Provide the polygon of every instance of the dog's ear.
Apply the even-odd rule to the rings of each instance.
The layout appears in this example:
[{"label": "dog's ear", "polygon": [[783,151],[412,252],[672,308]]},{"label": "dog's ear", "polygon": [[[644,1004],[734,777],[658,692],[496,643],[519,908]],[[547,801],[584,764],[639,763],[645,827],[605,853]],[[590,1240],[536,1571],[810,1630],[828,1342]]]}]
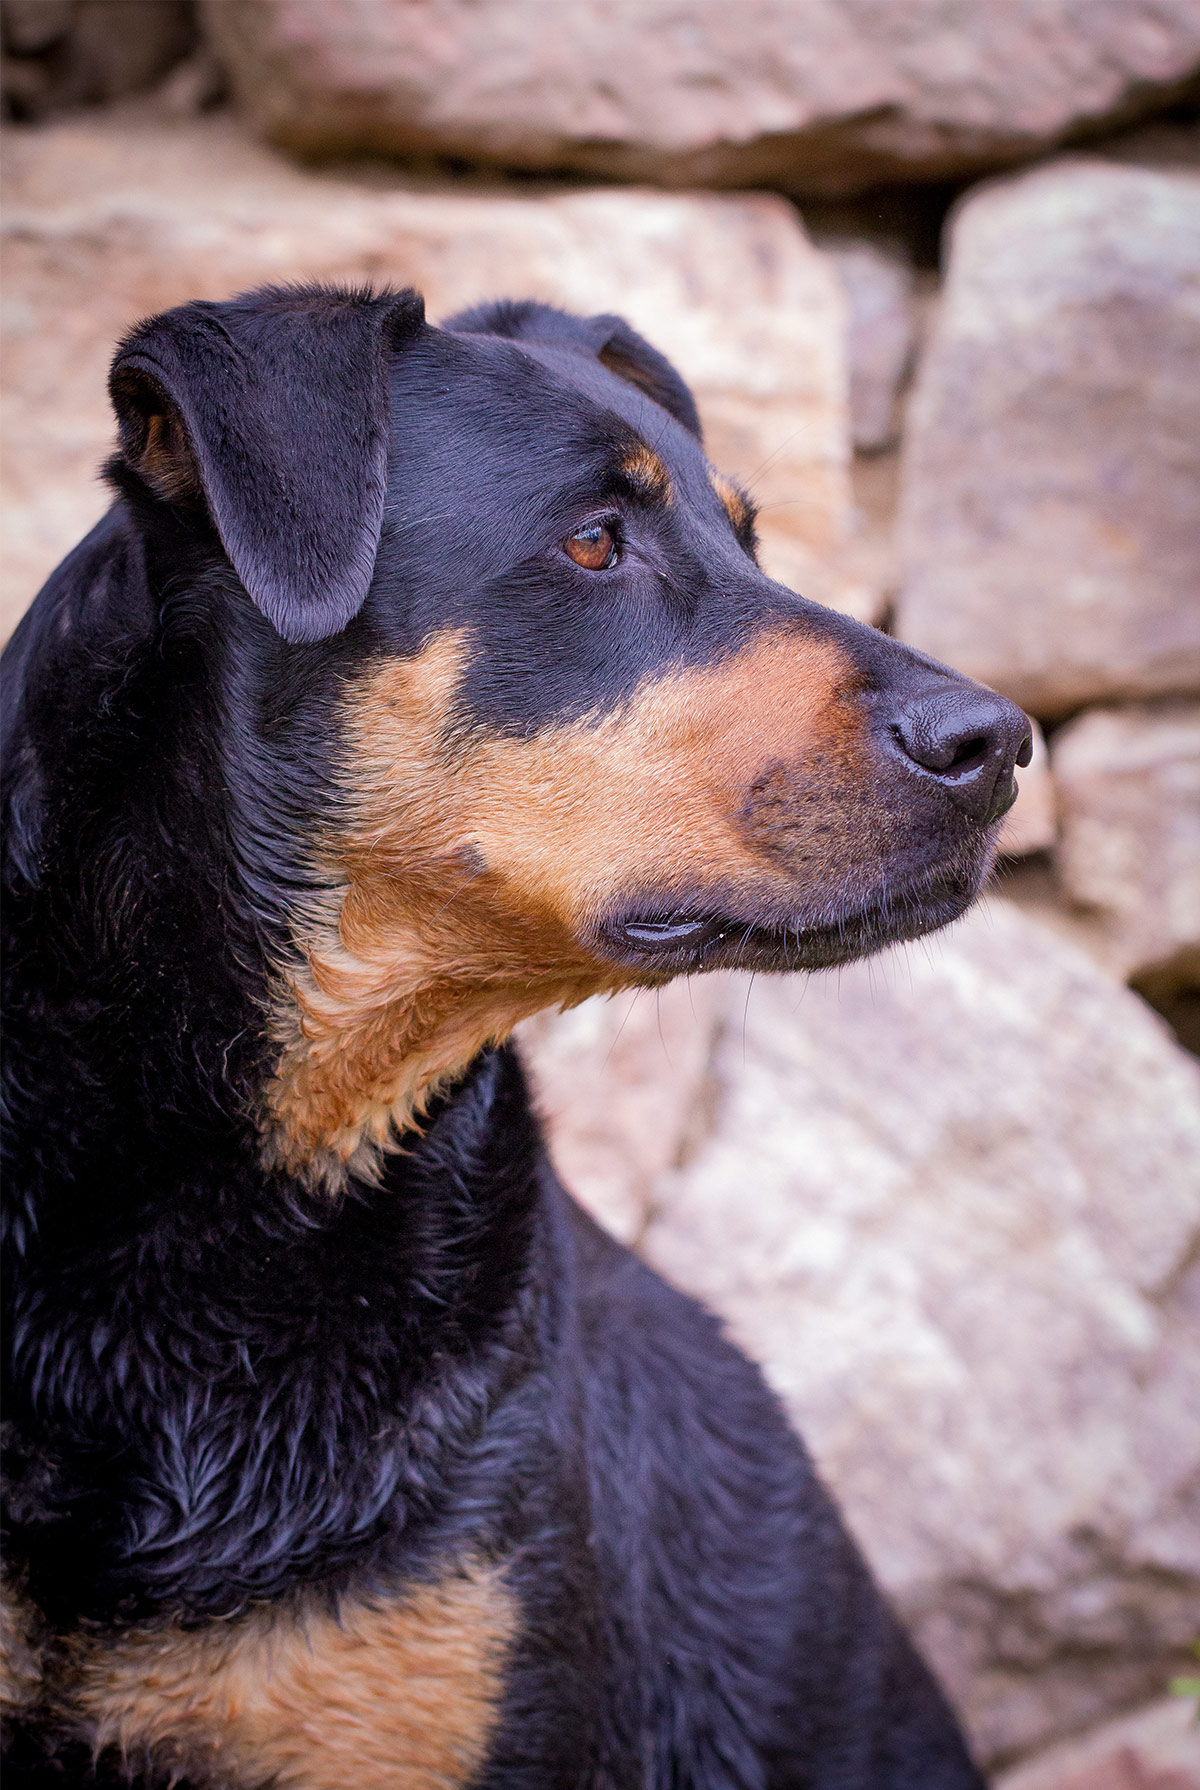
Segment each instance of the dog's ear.
[{"label": "dog's ear", "polygon": [[672,364],[618,316],[605,314],[584,318],[532,301],[501,300],[468,310],[450,319],[444,327],[455,332],[498,335],[513,339],[539,342],[591,355],[617,376],[633,384],[672,415],[699,440],[702,435],[700,419],[690,390]]},{"label": "dog's ear", "polygon": [[244,589],[287,641],[320,640],[342,629],[361,606],[372,578],[382,525],[387,471],[389,354],[423,326],[423,301],[413,292],[375,294],[315,287],[262,290],[224,304],[192,302],[141,324],[121,343],[110,374],[110,392],[119,423],[122,458],[158,496],[174,502],[201,497]]}]

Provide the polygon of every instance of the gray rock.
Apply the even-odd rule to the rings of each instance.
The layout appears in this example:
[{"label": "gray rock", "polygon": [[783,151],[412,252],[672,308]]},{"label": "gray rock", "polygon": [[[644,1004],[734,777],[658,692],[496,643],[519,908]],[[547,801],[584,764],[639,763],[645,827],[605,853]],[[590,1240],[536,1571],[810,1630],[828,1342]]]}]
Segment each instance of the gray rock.
[{"label": "gray rock", "polygon": [[[719,1041],[706,1070],[685,1066],[693,1117],[669,1119],[679,1165],[641,1181],[619,1221],[654,1267],[712,1304],[782,1393],[876,1568],[953,1693],[986,1760],[1012,1758],[1158,1692],[1194,1635],[1200,1571],[1200,1074],[1145,1005],[1069,946],[998,899],[937,939],[830,976],[730,982]],[[620,1090],[608,1051],[604,1019],[591,1065],[574,1064],[588,1114]],[[622,1049],[663,1061],[650,1005],[625,1017]],[[596,1181],[601,1221],[613,1210],[611,1189]]]},{"label": "gray rock", "polygon": [[1200,19],[1193,0],[1133,0],[1090,5],[1068,0],[744,0],[734,7],[717,0],[573,0],[369,0],[206,0],[204,15],[245,109],[275,140],[306,154],[351,151],[446,154],[510,166],[686,184],[779,185],[799,191],[846,191],[886,180],[978,172],[1046,149],[1069,132],[1153,105],[1155,90],[1171,92],[1200,63]]},{"label": "gray rock", "polygon": [[899,525],[903,572],[895,624],[902,637],[1002,690],[1040,716],[1054,719],[1086,703],[1200,690],[1200,177],[1071,160],[969,194],[952,224],[946,289],[908,408]]},{"label": "gray rock", "polygon": [[1125,976],[1148,984],[1155,994],[1169,995],[1184,987],[1200,991],[1200,703],[1168,703],[1089,711],[1061,728],[1054,737],[1052,759],[1062,830],[1054,861],[1066,896],[1100,921],[1115,969]]}]

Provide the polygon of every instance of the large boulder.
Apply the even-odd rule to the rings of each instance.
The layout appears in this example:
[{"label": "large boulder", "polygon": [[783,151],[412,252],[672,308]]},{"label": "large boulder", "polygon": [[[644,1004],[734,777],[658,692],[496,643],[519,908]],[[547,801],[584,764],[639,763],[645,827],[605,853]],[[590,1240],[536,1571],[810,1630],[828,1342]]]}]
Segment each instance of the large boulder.
[{"label": "large boulder", "polygon": [[946,290],[908,410],[900,514],[903,574],[895,621],[899,635],[1006,692],[1036,715],[1055,719],[1087,703],[1200,690],[1200,176],[1075,160],[981,188],[968,196],[952,223]]},{"label": "large boulder", "polygon": [[540,170],[567,170],[675,184],[769,184],[804,191],[843,191],[885,180],[961,174],[1028,156],[1070,133],[1146,106],[1187,78],[1200,62],[1200,19],[1192,0],[1125,0],[1119,5],[1056,0],[793,0],[693,0],[685,9],[668,0],[344,0],[205,0],[204,16],[243,106],[274,140],[306,155],[355,151],[440,154]]},{"label": "large boulder", "polygon": [[1169,997],[1180,989],[1200,990],[1200,703],[1169,703],[1091,710],[1057,730],[1052,758],[1061,833],[1054,860],[1066,896],[1100,922],[1114,968],[1145,986],[1150,995]]},{"label": "large boulder", "polygon": [[[660,1042],[651,997],[633,1011],[594,1007],[594,1055],[572,1061],[585,1134],[608,1096],[620,1112],[619,1050],[660,1081],[677,1061],[691,1109],[668,1108],[674,1165],[642,1178],[623,1201],[603,1175],[582,1176],[580,1193],[658,1269],[714,1306],[782,1394],[880,1575],[948,1684],[985,1759],[1008,1759],[1159,1691],[1194,1636],[1200,1571],[1200,1074],[1140,1000],[1006,902],[991,901],[938,940],[830,976],[728,980],[708,1061],[682,1057],[673,1036],[682,1005]],[[560,1080],[550,1140],[565,1167],[581,1148]],[[532,1057],[537,1081],[555,1061],[554,1025],[544,1026]]]},{"label": "large boulder", "polygon": [[775,196],[682,195],[627,189],[531,194],[308,173],[241,139],[225,119],[168,125],[85,119],[8,135],[5,228],[7,425],[4,479],[11,518],[5,604],[10,627],[49,570],[105,506],[95,472],[113,440],[104,382],[114,342],[140,316],[191,298],[220,299],[263,281],[305,279],[390,281],[422,288],[433,320],[487,296],[530,296],[588,313],[618,311],[675,360],[696,391],[711,458],[722,471],[747,483],[763,506],[764,564],[782,580],[869,618],[877,601],[870,584],[844,567],[850,517],[843,297],[835,273],[806,237],[793,207]]}]

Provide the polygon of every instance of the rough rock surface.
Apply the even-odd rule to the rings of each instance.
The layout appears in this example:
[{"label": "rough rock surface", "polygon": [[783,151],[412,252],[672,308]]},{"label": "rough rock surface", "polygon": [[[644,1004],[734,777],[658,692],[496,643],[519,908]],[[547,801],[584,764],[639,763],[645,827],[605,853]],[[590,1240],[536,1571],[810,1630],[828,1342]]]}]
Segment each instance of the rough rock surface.
[{"label": "rough rock surface", "polygon": [[522,1055],[534,1082],[538,1108],[547,1126],[554,1165],[561,1178],[615,1237],[636,1247],[649,1219],[657,1177],[685,1160],[703,1116],[710,1059],[738,978],[717,974],[676,982],[660,990],[624,992],[606,1000],[591,1000],[566,1013],[540,1013],[517,1029]]},{"label": "rough rock surface", "polygon": [[674,183],[789,185],[797,190],[845,190],[888,179],[977,171],[1045,149],[1072,131],[1142,107],[1200,64],[1200,19],[1192,0],[851,0],[744,0],[737,6],[701,0],[682,8],[670,0],[483,0],[206,0],[205,19],[245,107],[275,139],[300,152],[432,152],[534,169],[563,169]]},{"label": "rough rock surface", "polygon": [[951,227],[947,288],[907,412],[900,522],[903,577],[895,624],[902,637],[997,687],[1040,716],[1056,718],[1086,703],[1200,689],[1200,222],[1200,177],[1073,159],[969,194]]},{"label": "rough rock surface", "polygon": [[1091,710],[1060,729],[1054,739],[1052,762],[1061,818],[1061,837],[1054,860],[1066,895],[1101,921],[1119,973],[1152,984],[1155,993],[1182,987],[1200,989],[1200,703],[1169,703]]},{"label": "rough rock surface", "polygon": [[915,348],[917,326],[914,271],[903,257],[864,240],[834,239],[821,244],[834,263],[846,293],[848,312],[848,358],[852,434],[855,449],[871,453],[894,444],[899,432],[898,400]]},{"label": "rough rock surface", "polygon": [[5,603],[9,627],[49,571],[105,506],[94,475],[113,438],[104,380],[115,340],[139,317],[190,298],[219,299],[263,281],[311,278],[410,283],[425,291],[433,320],[481,298],[532,296],[587,313],[618,311],[674,359],[695,388],[714,464],[749,485],[763,506],[764,562],[775,577],[870,618],[877,598],[869,583],[840,567],[850,522],[843,296],[827,260],[809,243],[791,206],[773,196],[679,195],[624,189],[516,196],[512,189],[406,185],[299,171],[242,138],[221,118],[171,126],[83,119],[8,135],[5,228],[7,414],[4,475],[11,518]]},{"label": "rough rock surface", "polygon": [[1194,1702],[1179,1698],[1155,1704],[1106,1724],[1089,1735],[1054,1748],[1044,1756],[1003,1775],[995,1790],[1200,1790],[1200,1727]]},{"label": "rough rock surface", "polygon": [[[1192,1638],[1200,1582],[1200,1081],[1195,1067],[1142,1004],[1075,951],[1001,901],[992,901],[941,938],[828,977],[731,979],[708,1068],[684,1063],[693,1117],[669,1121],[680,1161],[616,1201],[602,1177],[579,1182],[599,1218],[631,1237],[652,1264],[719,1310],[783,1395],[872,1560],[955,1696],[986,1759],[1008,1759],[1158,1692]],[[608,1053],[618,1026],[628,1060],[665,1062],[651,1003],[625,1015],[598,1009],[594,1058],[572,1063],[588,1135],[621,1073]],[[555,1116],[559,1161],[578,1150],[572,1111],[560,1101]],[[542,1031],[538,1053],[552,1061],[557,1021]]]}]

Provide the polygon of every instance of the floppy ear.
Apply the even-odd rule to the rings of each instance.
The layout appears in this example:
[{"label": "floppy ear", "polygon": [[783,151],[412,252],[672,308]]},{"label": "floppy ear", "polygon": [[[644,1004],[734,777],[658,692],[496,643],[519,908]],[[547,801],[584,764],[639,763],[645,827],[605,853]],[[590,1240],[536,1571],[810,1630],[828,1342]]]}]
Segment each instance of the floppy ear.
[{"label": "floppy ear", "polygon": [[124,460],[160,497],[172,501],[201,496],[236,573],[253,601],[288,642],[320,640],[342,629],[363,604],[372,576],[382,527],[388,448],[387,362],[390,352],[423,326],[423,301],[413,292],[379,294],[317,287],[261,290],[223,304],[191,303],[144,322],[124,340],[114,360],[109,381]]},{"label": "floppy ear", "polygon": [[537,341],[591,355],[617,376],[633,384],[672,415],[699,440],[702,436],[700,419],[690,390],[670,362],[618,316],[606,314],[583,318],[534,301],[501,300],[473,308],[450,319],[443,327],[456,332],[499,335],[519,340]]}]

